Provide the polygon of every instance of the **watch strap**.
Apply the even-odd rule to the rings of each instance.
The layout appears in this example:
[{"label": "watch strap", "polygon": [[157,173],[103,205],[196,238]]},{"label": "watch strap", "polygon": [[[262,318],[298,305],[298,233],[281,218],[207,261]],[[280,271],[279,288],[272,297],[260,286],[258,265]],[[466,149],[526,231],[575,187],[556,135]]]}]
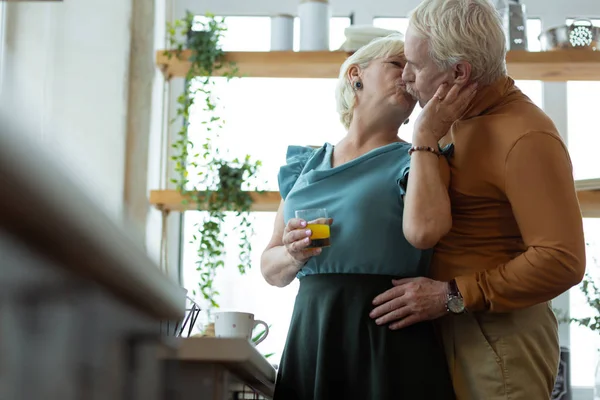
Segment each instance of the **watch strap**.
[{"label": "watch strap", "polygon": [[453,280],[449,281],[449,292],[450,296],[459,297],[463,298],[462,297],[462,295],[460,293],[455,279],[451,279]]}]

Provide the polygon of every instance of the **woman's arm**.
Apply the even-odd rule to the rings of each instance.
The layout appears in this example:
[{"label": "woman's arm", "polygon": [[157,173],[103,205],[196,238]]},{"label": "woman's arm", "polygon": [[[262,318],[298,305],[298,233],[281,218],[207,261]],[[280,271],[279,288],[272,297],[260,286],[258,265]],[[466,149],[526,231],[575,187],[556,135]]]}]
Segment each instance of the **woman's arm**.
[{"label": "woman's arm", "polygon": [[294,279],[297,273],[310,257],[321,253],[321,249],[316,249],[304,250],[310,243],[310,230],[302,229],[306,227],[306,222],[302,220],[294,218],[289,220],[286,227],[284,220],[283,213],[284,201],[282,200],[278,209],[275,221],[272,238],[263,252],[261,258],[261,272],[266,281],[271,285],[279,287],[284,287],[290,284]]},{"label": "woman's arm", "polygon": [[[448,192],[450,177],[449,168],[445,159],[436,157],[433,153],[425,151],[414,151],[411,156],[410,175],[407,184],[405,199],[405,208],[403,216],[403,231],[408,241],[414,246],[420,249],[432,248],[451,228],[452,224],[451,207]],[[413,136],[413,146],[428,146],[434,149],[438,149],[438,141],[448,134],[453,123],[462,116],[475,96],[477,87],[476,83],[450,85],[444,82],[438,89],[433,97],[427,103],[416,120]]]},{"label": "woman's arm", "polygon": [[[416,151],[412,153],[410,169],[404,201],[403,226],[404,235],[413,246],[420,249],[428,249],[434,247],[443,236],[448,233],[452,225],[452,220],[450,202],[448,191],[450,179],[450,171],[447,161],[444,156],[437,157],[434,153],[423,151]],[[437,148],[437,142],[430,136],[416,134],[414,138],[414,146],[426,146]]]}]

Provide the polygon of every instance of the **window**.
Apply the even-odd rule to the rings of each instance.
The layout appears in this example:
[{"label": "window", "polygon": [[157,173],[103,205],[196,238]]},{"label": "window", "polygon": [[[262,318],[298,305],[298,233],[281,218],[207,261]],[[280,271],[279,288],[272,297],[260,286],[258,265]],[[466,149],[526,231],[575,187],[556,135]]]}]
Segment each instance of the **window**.
[{"label": "window", "polygon": [[[541,81],[519,80],[515,83],[538,107],[543,108],[543,86]],[[373,18],[373,26],[385,29],[395,30],[405,34],[408,27],[409,18]],[[539,51],[540,45],[538,37],[541,32],[541,20],[537,19],[528,19],[527,23],[528,45],[529,51]],[[412,140],[412,134],[415,121],[421,111],[421,107],[417,104],[408,124],[401,127],[399,135],[402,139],[408,141]]]},{"label": "window", "polygon": [[[598,333],[576,324],[571,324],[570,331],[571,380],[572,386],[579,386],[590,387],[594,385],[594,379],[596,366],[600,359],[600,354],[594,350],[598,349]],[[583,220],[586,242],[587,272],[594,278],[596,282],[600,282],[600,218],[586,218]],[[572,318],[583,318],[595,315],[595,311],[589,307],[585,298],[579,287],[574,287],[569,291],[570,307],[570,313]]]},{"label": "window", "polygon": [[[600,81],[568,81],[567,87],[568,144],[572,159],[575,179],[589,179],[600,178],[600,165],[597,160],[597,152],[600,147],[600,124],[598,124],[596,116],[598,111],[598,97],[600,93]],[[590,20],[596,26],[600,27],[600,19]],[[570,24],[574,21],[570,19],[565,23]]]},{"label": "window", "polygon": [[[600,178],[600,165],[597,159],[597,152],[600,147],[600,126],[597,122],[596,117],[598,110],[598,96],[600,96],[600,81],[568,81],[567,86],[567,112],[568,146],[573,166],[575,179],[595,179]],[[570,328],[571,372],[572,385],[590,387],[594,385],[595,368],[599,360],[598,352],[590,350],[598,348],[597,333],[573,323]],[[584,222],[584,231],[587,245],[587,271],[598,280],[600,276],[600,219],[586,218]],[[595,314],[588,305],[579,287],[570,289],[570,312],[572,317],[580,318]],[[596,26],[600,26],[600,19],[590,20]],[[573,19],[567,19],[566,25],[573,23]]]},{"label": "window", "polygon": [[[228,148],[230,157],[249,155],[263,163],[259,180],[264,182],[260,189],[278,191],[277,174],[279,167],[285,163],[286,147],[291,144],[306,145],[321,145],[326,141],[335,143],[341,139],[345,133],[336,113],[334,90],[337,79],[242,78],[226,82],[220,78],[215,78],[215,92],[221,100],[219,104],[224,107],[220,115],[227,121],[222,135],[222,143]],[[284,346],[298,285],[297,280],[285,288],[270,287],[264,280],[260,272],[260,255],[270,239],[272,233],[275,213],[271,212],[253,213],[253,227],[256,233],[253,242],[252,266],[245,276],[240,276],[235,267],[235,252],[228,256],[225,268],[219,271],[215,285],[220,293],[219,302],[222,310],[234,310],[252,312],[256,318],[271,324],[269,337],[257,347],[263,354],[274,352],[271,362],[278,363]],[[268,51],[270,44],[270,17],[226,17],[227,30],[223,41],[224,51]],[[184,216],[182,277],[184,286],[190,290],[196,290],[198,279],[195,263],[195,249],[189,243],[195,224],[203,219],[204,212],[186,212]],[[338,49],[345,39],[344,30],[349,24],[349,18],[332,18],[330,28],[330,49]],[[198,141],[204,133],[200,124],[194,122],[194,112],[190,118],[189,134],[192,141]],[[296,20],[295,47],[298,48],[298,24]],[[234,237],[230,237],[231,247],[238,247]],[[226,223],[236,223],[232,220]]]}]

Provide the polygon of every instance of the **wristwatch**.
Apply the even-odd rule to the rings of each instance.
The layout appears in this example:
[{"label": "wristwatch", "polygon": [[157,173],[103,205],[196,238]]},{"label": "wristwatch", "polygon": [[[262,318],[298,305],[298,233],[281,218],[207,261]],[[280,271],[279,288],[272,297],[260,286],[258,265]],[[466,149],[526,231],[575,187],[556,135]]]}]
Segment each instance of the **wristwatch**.
[{"label": "wristwatch", "polygon": [[449,289],[448,293],[446,306],[448,311],[454,314],[461,314],[466,311],[462,295],[460,293],[457,285],[455,279],[452,279],[448,284]]}]

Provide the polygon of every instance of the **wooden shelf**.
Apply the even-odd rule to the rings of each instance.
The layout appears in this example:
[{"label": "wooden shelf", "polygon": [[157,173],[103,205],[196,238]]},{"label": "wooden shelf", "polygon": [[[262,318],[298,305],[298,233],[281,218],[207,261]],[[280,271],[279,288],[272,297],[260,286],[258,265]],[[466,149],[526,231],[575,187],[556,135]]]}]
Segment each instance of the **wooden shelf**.
[{"label": "wooden shelf", "polygon": [[[190,210],[197,210],[197,203],[191,199],[187,204],[183,204],[184,198],[178,191],[174,190],[151,190],[149,200],[151,204],[161,210],[176,211],[180,212]],[[267,191],[262,193],[254,192],[250,192],[254,203],[250,211],[265,212],[277,211],[281,198],[279,192],[273,192]]]},{"label": "wooden shelf", "polygon": [[[182,196],[175,190],[153,190],[150,194],[150,203],[159,209],[179,212],[189,210],[197,210],[196,204],[192,202],[184,205]],[[580,190],[577,192],[583,216],[587,218],[600,218],[600,190]],[[251,192],[254,200],[252,211],[269,212],[276,212],[279,206],[281,199],[279,192],[270,191],[262,193]]]},{"label": "wooden shelf", "polygon": [[[227,52],[224,60],[236,62],[241,75],[249,77],[297,78],[338,78],[339,69],[349,53],[337,51],[301,52]],[[545,52],[510,51],[507,55],[507,66],[509,74],[512,78],[520,80],[563,81],[574,80],[600,80],[600,52],[581,50],[564,50]],[[192,51],[187,50],[182,53],[181,60],[173,55],[170,60],[162,49],[156,52],[156,62],[168,79],[175,77],[184,77],[189,68],[188,58]]]},{"label": "wooden shelf", "polygon": [[577,192],[581,209],[582,214],[584,218],[600,218],[600,190],[583,190]]},{"label": "wooden shelf", "polygon": [[569,50],[562,51],[540,52],[512,51],[508,52],[506,60],[509,75],[514,79],[525,80],[558,81],[589,81],[600,80],[600,52],[593,51]]},{"label": "wooden shelf", "polygon": [[[227,52],[223,61],[236,63],[241,75],[251,77],[297,78],[336,78],[339,73],[340,66],[348,56],[347,52],[335,51],[301,52],[287,51],[283,52]],[[173,55],[170,60],[164,51],[157,51],[156,62],[167,78],[176,77],[184,77],[189,68],[190,64],[187,60],[192,51],[186,50],[181,54],[181,60]]]}]

